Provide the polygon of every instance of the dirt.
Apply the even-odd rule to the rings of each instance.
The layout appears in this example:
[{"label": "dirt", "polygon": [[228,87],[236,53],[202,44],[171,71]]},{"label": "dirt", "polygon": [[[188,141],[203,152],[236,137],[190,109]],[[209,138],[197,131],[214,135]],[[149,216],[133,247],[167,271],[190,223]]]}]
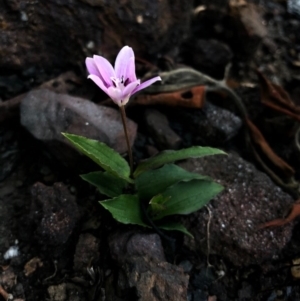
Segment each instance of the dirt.
[{"label": "dirt", "polygon": [[[44,4],[35,4],[31,1],[6,1],[0,4],[4,13],[0,12],[0,54],[0,176],[0,300],[51,300],[55,301],[80,300],[131,300],[251,301],[300,300],[299,275],[296,270],[300,254],[299,226],[296,221],[285,227],[274,231],[275,235],[287,235],[282,239],[274,238],[267,251],[260,245],[262,236],[256,235],[250,250],[260,250],[256,253],[240,254],[235,236],[214,234],[219,229],[213,224],[211,233],[205,230],[197,231],[197,227],[206,227],[209,217],[206,211],[203,221],[198,215],[190,217],[200,247],[179,233],[167,233],[172,240],[161,237],[154,231],[119,224],[97,203],[103,197],[78,176],[84,171],[91,171],[95,166],[89,162],[73,159],[68,162],[41,139],[35,138],[20,124],[19,97],[47,82],[45,89],[91,100],[95,103],[107,105],[106,96],[87,80],[84,65],[85,56],[102,48],[104,54],[110,59],[114,57],[119,46],[127,43],[136,48],[139,55],[138,72],[142,75],[160,70],[166,71],[185,64],[217,79],[222,79],[227,65],[231,62],[228,83],[242,99],[252,119],[258,123],[273,149],[295,168],[295,180],[299,180],[299,155],[296,151],[293,138],[295,123],[282,126],[276,118],[276,130],[268,122],[279,116],[262,107],[259,100],[258,78],[255,71],[258,67],[269,79],[285,88],[295,103],[300,105],[300,42],[299,38],[300,22],[296,1],[265,0],[261,1],[191,1],[184,5],[179,0],[172,6],[170,1],[147,1],[139,7],[131,1],[105,6],[105,1],[78,1],[78,10],[63,1],[53,1],[49,14]],[[220,147],[250,162],[254,184],[249,184],[254,191],[257,186],[262,187],[255,199],[256,208],[263,208],[259,203],[259,197],[264,196],[264,185],[268,186],[268,200],[277,196],[281,199],[267,204],[273,217],[283,217],[295,198],[294,194],[271,180],[245,144],[243,119],[224,93],[208,93],[209,104],[202,109],[172,108],[165,106],[149,106],[128,105],[127,114],[138,126],[133,155],[137,161],[168,147],[177,148],[199,144]],[[229,196],[215,219],[234,226],[238,203]],[[64,83],[73,86],[55,90],[57,81],[48,81],[70,70],[77,78]],[[225,245],[215,245],[219,241],[212,238],[213,253],[208,250],[209,235],[221,236]],[[63,28],[56,39],[68,38],[62,48],[54,42],[57,32]],[[76,32],[78,20],[90,20],[82,27]],[[94,39],[104,42],[87,47],[86,42]],[[135,14],[145,21],[137,28]],[[267,213],[261,211],[258,221],[262,222]],[[55,29],[45,27],[52,22]],[[214,199],[211,208],[218,208]],[[247,226],[239,224],[238,231]],[[278,247],[274,252],[272,242]],[[127,30],[130,24],[135,30]],[[240,222],[247,218],[241,215]],[[14,104],[7,108],[9,102]],[[258,169],[260,174],[255,178]]]}]

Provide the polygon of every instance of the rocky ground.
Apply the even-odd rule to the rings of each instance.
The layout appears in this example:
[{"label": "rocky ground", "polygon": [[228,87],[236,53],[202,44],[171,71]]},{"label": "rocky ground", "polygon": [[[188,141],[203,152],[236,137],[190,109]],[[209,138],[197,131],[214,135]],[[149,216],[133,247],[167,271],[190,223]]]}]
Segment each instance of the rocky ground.
[{"label": "rocky ground", "polygon": [[[216,0],[174,1],[166,0],[122,1],[84,0],[20,1],[2,0],[0,6],[0,300],[43,300],[60,301],[91,300],[132,301],[180,300],[201,301],[300,300],[299,273],[300,240],[297,219],[300,195],[299,183],[300,159],[299,127],[300,115],[300,2],[295,0]],[[118,224],[97,202],[105,198],[81,179],[78,175],[98,169],[94,164],[77,153],[63,138],[61,132],[74,133],[103,141],[123,155],[127,153],[120,115],[116,108],[92,82],[86,79],[85,57],[98,53],[113,61],[122,45],[132,45],[136,55],[137,74],[144,79],[160,73],[163,85],[155,85],[133,98],[126,108],[129,120],[129,133],[136,162],[165,149],[178,149],[194,145],[207,145],[224,149],[229,155],[187,160],[178,164],[188,170],[211,176],[226,188],[202,210],[188,216],[178,217],[193,234],[194,239],[175,233],[168,233],[175,241],[162,237],[153,230]]]}]

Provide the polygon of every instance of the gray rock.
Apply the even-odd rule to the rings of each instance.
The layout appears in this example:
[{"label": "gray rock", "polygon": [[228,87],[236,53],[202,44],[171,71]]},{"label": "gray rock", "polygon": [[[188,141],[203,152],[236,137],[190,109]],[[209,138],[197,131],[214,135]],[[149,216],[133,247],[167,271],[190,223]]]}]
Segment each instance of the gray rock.
[{"label": "gray rock", "polygon": [[182,268],[176,266],[166,262],[161,262],[148,258],[150,257],[134,256],[127,258],[127,259],[123,266],[123,271],[125,272],[129,287],[131,288],[135,287],[138,300],[143,301],[164,301],[168,300],[173,301],[187,301],[187,292],[189,276],[184,273]]},{"label": "gray rock", "polygon": [[[212,253],[218,254],[228,258],[233,263],[238,266],[254,264],[259,264],[268,259],[276,258],[292,236],[293,223],[280,227],[259,229],[259,226],[274,219],[281,218],[286,210],[293,201],[290,195],[284,192],[272,182],[268,176],[258,170],[251,164],[234,154],[230,154],[227,156],[214,156],[191,160],[185,162],[179,165],[190,171],[199,173],[210,176],[225,187],[224,191],[219,194],[209,205],[212,217],[211,219],[209,239]],[[209,218],[208,210],[205,208],[182,219],[185,225],[194,236],[196,248],[200,248],[206,252],[207,250],[207,225]]]},{"label": "gray rock", "polygon": [[234,137],[239,131],[242,126],[242,122],[241,118],[236,115],[228,110],[215,105],[207,101],[204,106],[201,110],[186,110],[174,111],[172,118],[174,120],[180,120],[187,132],[188,130],[192,135],[194,144],[217,146],[222,145]]},{"label": "gray rock", "polygon": [[242,120],[237,116],[231,112],[227,110],[214,105],[207,101],[203,109],[206,118],[203,122],[199,121],[199,127],[203,127],[201,133],[205,132],[205,127],[211,127],[213,134],[209,139],[215,139],[215,143],[219,138],[221,142],[225,142],[233,138],[238,132],[242,126]]},{"label": "gray rock", "polygon": [[158,234],[147,234],[130,232],[122,233],[117,233],[110,238],[109,243],[110,248],[111,252],[111,256],[120,263],[120,262],[124,261],[126,257],[137,256],[148,256],[149,258],[153,258],[160,261],[166,261],[162,245],[161,240]]},{"label": "gray rock", "polygon": [[178,135],[170,128],[168,120],[166,116],[160,112],[152,109],[148,109],[145,113],[145,118],[148,130],[152,137],[155,142],[160,149],[178,149],[182,141],[179,135]]},{"label": "gray rock", "polygon": [[80,216],[78,207],[74,196],[70,194],[67,187],[62,183],[55,183],[52,188],[40,183],[35,183],[31,189],[32,201],[30,212],[30,219],[35,227],[35,238],[42,242],[43,244],[55,246],[63,244],[68,240]]},{"label": "gray rock", "polygon": [[[101,141],[121,153],[125,153],[127,150],[126,142],[120,115],[118,111],[114,109],[97,105],[85,99],[74,97],[64,94],[58,94],[48,90],[36,90],[28,93],[21,102],[21,123],[35,138],[48,144],[56,154],[60,158],[65,155],[62,149],[70,149],[69,144],[60,132],[65,132],[83,136]],[[132,121],[128,119],[128,130],[131,144],[133,144],[136,136],[137,125]]]}]

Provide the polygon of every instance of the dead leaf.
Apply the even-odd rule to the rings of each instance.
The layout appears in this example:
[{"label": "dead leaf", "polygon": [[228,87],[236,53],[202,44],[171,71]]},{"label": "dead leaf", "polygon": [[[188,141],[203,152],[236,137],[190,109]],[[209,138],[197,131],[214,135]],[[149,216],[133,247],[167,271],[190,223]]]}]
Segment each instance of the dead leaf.
[{"label": "dead leaf", "polygon": [[300,107],[295,104],[291,99],[288,93],[280,86],[272,83],[257,69],[257,73],[259,78],[261,90],[261,102],[265,105],[294,119],[300,122]]},{"label": "dead leaf", "polygon": [[136,104],[145,105],[153,105],[157,104],[171,106],[175,106],[191,108],[202,108],[204,104],[205,100],[205,86],[196,86],[188,89],[184,89],[173,92],[154,94],[143,94],[136,96],[135,101]]},{"label": "dead leaf", "polygon": [[284,172],[285,175],[289,177],[293,176],[295,173],[294,169],[287,163],[274,152],[267,142],[262,134],[256,126],[247,118],[246,117],[246,122],[248,126],[251,137],[254,142],[260,149],[269,159],[274,165]]},{"label": "dead leaf", "polygon": [[25,264],[24,269],[24,273],[27,277],[33,273],[38,267],[42,267],[43,265],[43,263],[40,258],[36,257],[33,258]]},{"label": "dead leaf", "polygon": [[269,227],[283,226],[289,223],[299,216],[300,216],[300,199],[293,204],[290,212],[286,218],[278,219],[273,220],[266,223],[258,227],[261,229]]}]

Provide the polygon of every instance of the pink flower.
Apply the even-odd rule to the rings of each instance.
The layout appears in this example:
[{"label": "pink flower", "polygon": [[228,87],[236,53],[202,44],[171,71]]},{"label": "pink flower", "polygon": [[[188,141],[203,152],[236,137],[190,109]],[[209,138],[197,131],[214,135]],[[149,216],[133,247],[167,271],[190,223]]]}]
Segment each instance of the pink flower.
[{"label": "pink flower", "polygon": [[104,57],[95,55],[91,58],[86,58],[86,66],[90,75],[87,77],[94,81],[118,106],[124,106],[128,102],[131,95],[149,86],[155,82],[162,79],[158,76],[150,79],[141,84],[139,80],[136,78],[135,69],[135,60],[134,53],[131,47],[124,46],[120,51],[116,59],[114,69],[112,66]]}]

